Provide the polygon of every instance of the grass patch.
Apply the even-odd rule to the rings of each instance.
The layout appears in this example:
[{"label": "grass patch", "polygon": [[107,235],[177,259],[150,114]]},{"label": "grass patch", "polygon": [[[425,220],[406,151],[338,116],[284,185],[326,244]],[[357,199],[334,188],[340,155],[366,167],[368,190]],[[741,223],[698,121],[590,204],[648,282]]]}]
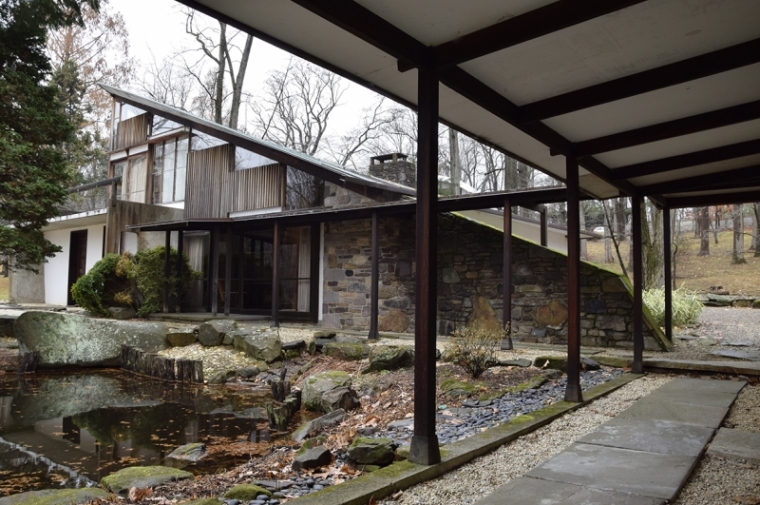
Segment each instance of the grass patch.
[{"label": "grass patch", "polygon": [[[711,233],[710,256],[698,256],[700,239],[695,237],[691,231],[682,232],[683,253],[679,252],[676,262],[676,286],[700,293],[707,292],[711,286],[723,286],[731,295],[760,296],[760,257],[754,257],[754,251],[750,251],[749,228],[745,237],[745,254],[746,264],[731,265],[733,231],[723,231],[718,234],[718,244],[716,244]],[[613,263],[604,263],[604,240],[590,240],[587,245],[588,261],[621,273],[616,257]],[[629,257],[630,239],[620,244],[621,252],[626,263]]]}]

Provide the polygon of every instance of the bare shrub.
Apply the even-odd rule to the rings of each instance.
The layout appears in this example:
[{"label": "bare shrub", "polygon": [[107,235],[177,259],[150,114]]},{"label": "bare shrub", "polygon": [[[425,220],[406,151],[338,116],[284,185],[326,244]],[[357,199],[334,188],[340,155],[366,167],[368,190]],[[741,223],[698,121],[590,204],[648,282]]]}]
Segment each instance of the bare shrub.
[{"label": "bare shrub", "polygon": [[497,331],[478,328],[468,328],[461,330],[455,330],[451,335],[451,342],[447,353],[453,362],[463,367],[473,378],[477,378],[496,362],[496,353],[499,348],[501,340],[507,337],[508,332],[507,328]]}]

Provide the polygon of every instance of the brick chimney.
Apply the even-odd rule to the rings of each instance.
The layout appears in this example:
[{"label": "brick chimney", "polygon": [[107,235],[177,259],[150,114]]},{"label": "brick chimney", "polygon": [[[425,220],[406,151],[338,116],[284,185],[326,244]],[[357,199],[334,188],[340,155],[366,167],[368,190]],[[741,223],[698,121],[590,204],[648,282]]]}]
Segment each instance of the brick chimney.
[{"label": "brick chimney", "polygon": [[407,160],[408,156],[400,153],[391,153],[370,158],[369,174],[375,177],[394,182],[416,189],[416,167]]}]

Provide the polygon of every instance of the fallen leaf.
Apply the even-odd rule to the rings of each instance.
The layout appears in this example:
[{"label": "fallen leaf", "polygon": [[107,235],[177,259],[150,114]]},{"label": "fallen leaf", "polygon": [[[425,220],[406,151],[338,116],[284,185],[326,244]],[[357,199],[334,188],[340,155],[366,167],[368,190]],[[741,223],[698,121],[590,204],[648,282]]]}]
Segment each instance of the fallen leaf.
[{"label": "fallen leaf", "polygon": [[736,495],[731,498],[735,501],[743,505],[760,505],[760,496],[754,495],[740,496],[736,496]]}]

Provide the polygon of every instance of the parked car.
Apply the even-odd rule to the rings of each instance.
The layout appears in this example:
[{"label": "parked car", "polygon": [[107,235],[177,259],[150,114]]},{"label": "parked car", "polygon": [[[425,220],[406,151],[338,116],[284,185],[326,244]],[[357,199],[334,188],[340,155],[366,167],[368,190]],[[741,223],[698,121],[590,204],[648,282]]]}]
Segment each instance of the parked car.
[{"label": "parked car", "polygon": [[607,229],[603,226],[598,226],[593,229],[593,233],[598,234],[604,236],[605,234],[605,229]]}]

